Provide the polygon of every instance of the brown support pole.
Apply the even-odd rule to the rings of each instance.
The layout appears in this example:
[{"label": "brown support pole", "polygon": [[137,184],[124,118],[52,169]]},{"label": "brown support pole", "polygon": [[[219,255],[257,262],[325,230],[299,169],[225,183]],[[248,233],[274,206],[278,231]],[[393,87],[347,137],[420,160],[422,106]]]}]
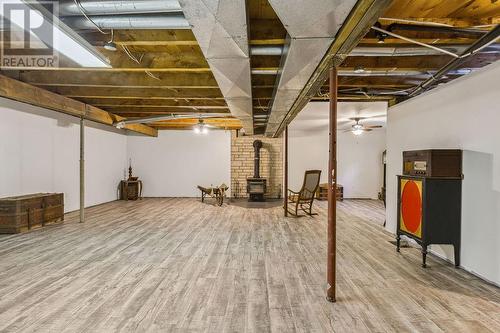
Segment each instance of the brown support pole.
[{"label": "brown support pole", "polygon": [[284,216],[287,217],[288,215],[288,124],[285,128],[284,141]]},{"label": "brown support pole", "polygon": [[337,149],[336,145],[337,137],[337,68],[331,67],[329,72],[330,99],[329,130],[329,143],[328,192],[328,227],[327,231],[328,235],[327,272],[327,300],[331,302],[336,302],[336,185],[337,174],[336,170],[337,166]]}]

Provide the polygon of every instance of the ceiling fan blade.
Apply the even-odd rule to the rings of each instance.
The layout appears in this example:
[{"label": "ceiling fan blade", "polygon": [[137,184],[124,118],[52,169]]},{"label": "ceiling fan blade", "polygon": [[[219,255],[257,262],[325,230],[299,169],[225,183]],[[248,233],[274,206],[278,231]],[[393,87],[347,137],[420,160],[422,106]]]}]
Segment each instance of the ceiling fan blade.
[{"label": "ceiling fan blade", "polygon": [[369,128],[365,128],[361,130],[365,131],[363,132],[368,132],[373,130]]},{"label": "ceiling fan blade", "polygon": [[370,125],[369,126],[365,126],[363,127],[370,129],[381,128],[384,126],[380,125]]}]

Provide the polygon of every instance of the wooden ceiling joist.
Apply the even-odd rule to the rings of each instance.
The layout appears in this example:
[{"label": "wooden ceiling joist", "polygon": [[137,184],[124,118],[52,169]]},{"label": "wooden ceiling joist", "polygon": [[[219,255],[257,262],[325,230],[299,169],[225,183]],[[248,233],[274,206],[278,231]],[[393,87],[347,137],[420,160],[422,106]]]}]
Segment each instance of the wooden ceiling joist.
[{"label": "wooden ceiling joist", "polygon": [[177,86],[203,86],[218,87],[216,82],[211,73],[156,73],[157,79],[147,75],[144,71],[133,73],[124,73],[118,71],[112,74],[98,70],[91,70],[87,69],[87,71],[78,71],[70,74],[62,70],[54,70],[49,73],[44,73],[44,71],[30,70],[19,73],[19,79],[30,84],[73,84],[77,83],[91,85],[106,85],[137,86],[158,85],[170,87]]},{"label": "wooden ceiling joist", "polygon": [[[112,114],[98,108],[64,96],[59,95],[23,82],[18,81],[2,75],[0,75],[0,96],[3,97],[32,105],[45,108],[77,117],[108,125],[113,125],[114,123],[123,119],[122,117]],[[157,129],[141,124],[126,125],[125,128],[132,131],[149,136],[157,136]]]}]

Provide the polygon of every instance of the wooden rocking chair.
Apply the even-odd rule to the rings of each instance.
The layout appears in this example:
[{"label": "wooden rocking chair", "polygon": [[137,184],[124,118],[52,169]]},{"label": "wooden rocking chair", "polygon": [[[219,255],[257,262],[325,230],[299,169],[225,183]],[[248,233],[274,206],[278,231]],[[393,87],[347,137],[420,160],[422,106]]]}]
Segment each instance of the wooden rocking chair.
[{"label": "wooden rocking chair", "polygon": [[292,211],[288,210],[288,213],[296,217],[306,216],[304,215],[299,215],[298,212],[299,206],[308,216],[319,215],[316,213],[312,213],[312,207],[314,200],[317,189],[318,190],[320,179],[321,174],[321,170],[306,170],[304,177],[304,181],[301,189],[297,192],[288,189],[287,201],[291,204],[295,204],[295,209]]}]

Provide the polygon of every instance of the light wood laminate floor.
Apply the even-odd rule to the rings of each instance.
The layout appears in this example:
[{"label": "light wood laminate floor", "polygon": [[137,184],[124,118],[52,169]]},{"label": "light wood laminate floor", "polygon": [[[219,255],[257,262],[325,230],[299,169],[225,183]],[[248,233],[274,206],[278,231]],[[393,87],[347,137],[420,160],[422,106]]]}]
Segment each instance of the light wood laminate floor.
[{"label": "light wood laminate floor", "polygon": [[86,224],[79,224],[75,213],[68,215],[65,224],[20,235],[0,236],[0,332],[296,332],[500,332],[500,293],[498,289],[447,263],[430,257],[427,270],[420,267],[420,253],[416,248],[403,249],[399,255],[390,242],[393,238],[380,227],[384,218],[382,206],[378,202],[346,201],[339,203],[338,240],[338,303],[325,302],[326,202],[318,203],[319,216],[284,219],[281,208],[249,209],[233,206],[216,207],[193,199],[146,199],[136,202],[115,202],[88,209]]}]

